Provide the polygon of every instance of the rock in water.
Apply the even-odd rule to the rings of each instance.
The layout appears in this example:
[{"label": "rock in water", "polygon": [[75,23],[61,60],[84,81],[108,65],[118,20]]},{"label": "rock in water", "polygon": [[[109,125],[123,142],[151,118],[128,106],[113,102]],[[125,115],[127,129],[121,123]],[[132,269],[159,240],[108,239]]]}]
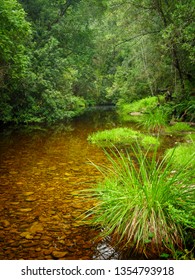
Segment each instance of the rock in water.
[{"label": "rock in water", "polygon": [[53,250],[52,255],[54,258],[59,259],[65,257],[68,253],[68,252],[54,251]]}]

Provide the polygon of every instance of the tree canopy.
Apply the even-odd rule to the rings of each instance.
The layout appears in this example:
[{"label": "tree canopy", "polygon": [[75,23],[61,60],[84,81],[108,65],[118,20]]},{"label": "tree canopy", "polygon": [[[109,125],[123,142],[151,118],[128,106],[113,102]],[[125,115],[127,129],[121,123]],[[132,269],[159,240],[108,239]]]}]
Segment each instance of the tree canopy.
[{"label": "tree canopy", "polygon": [[194,36],[195,0],[189,0],[90,0],[58,0],[52,2],[48,0],[0,0],[0,121],[7,122],[11,121],[27,123],[36,122],[49,122],[72,117],[80,113],[86,106],[107,103],[127,102],[169,91],[176,103],[192,99],[194,93],[195,55]]}]

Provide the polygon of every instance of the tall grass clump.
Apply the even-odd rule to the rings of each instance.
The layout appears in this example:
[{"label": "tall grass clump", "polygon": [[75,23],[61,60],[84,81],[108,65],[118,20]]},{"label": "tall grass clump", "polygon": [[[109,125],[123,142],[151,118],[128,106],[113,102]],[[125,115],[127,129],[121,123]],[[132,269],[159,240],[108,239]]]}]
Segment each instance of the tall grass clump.
[{"label": "tall grass clump", "polygon": [[143,153],[140,147],[132,148],[133,152],[132,155],[128,152],[121,152],[115,148],[105,152],[110,164],[109,166],[97,167],[104,177],[104,180],[98,183],[96,187],[89,190],[90,197],[96,198],[97,204],[85,214],[91,218],[91,223],[103,229],[103,236],[111,235],[117,244],[130,254],[140,254],[150,258],[158,257],[161,253],[174,253],[174,250],[178,249],[182,250],[184,243],[184,228],[195,227],[195,222],[193,213],[194,209],[194,187],[189,184],[189,178],[193,176],[191,169],[181,168],[176,172],[172,172],[171,161],[167,162],[166,158],[160,159],[157,158],[157,151],[153,152],[151,157],[148,157],[148,152]]},{"label": "tall grass clump", "polygon": [[[121,104],[117,104],[123,113],[138,112],[144,112],[145,110],[149,110],[157,106],[157,105],[159,101],[157,97],[155,96],[151,96],[153,97],[149,97],[135,101],[131,103],[125,104],[119,105]],[[158,97],[161,99],[162,99],[162,97]]]},{"label": "tall grass clump", "polygon": [[[140,100],[129,103],[122,103],[118,102],[117,104],[118,110],[119,115],[123,121],[126,121],[139,122],[141,115],[135,116],[137,115],[132,116],[131,113],[136,112],[143,113],[148,110],[151,110],[157,106],[159,100],[158,99],[156,96],[151,96],[153,97],[148,97]],[[161,99],[162,99],[162,97],[158,97]]]},{"label": "tall grass clump", "polygon": [[147,111],[142,117],[139,122],[140,122],[143,127],[150,131],[155,132],[160,132],[164,130],[168,123],[168,114],[161,108],[156,108],[156,109],[151,111]]}]

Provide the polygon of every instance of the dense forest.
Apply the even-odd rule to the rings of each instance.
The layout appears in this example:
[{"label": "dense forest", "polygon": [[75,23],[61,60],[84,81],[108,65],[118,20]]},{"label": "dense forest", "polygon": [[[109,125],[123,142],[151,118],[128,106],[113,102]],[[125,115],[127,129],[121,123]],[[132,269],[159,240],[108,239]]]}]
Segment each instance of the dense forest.
[{"label": "dense forest", "polygon": [[[95,260],[112,259],[159,259],[182,260],[195,259],[195,173],[195,78],[195,0],[0,0],[0,194],[0,209],[1,213],[0,226],[0,259],[46,259]],[[173,275],[173,267],[165,274],[161,274],[162,270],[160,266],[153,275]],[[129,275],[138,272],[134,269]]]},{"label": "dense forest", "polygon": [[166,95],[166,99],[169,103],[172,113],[176,112],[177,116],[183,116],[189,121],[193,120],[194,103],[193,99],[194,95],[195,53],[194,36],[195,0],[58,0],[54,1],[44,0],[0,0],[0,89],[1,93],[0,106],[0,119],[2,123],[14,122],[18,123],[51,122],[79,115],[86,107],[95,105],[128,103],[149,96]]}]

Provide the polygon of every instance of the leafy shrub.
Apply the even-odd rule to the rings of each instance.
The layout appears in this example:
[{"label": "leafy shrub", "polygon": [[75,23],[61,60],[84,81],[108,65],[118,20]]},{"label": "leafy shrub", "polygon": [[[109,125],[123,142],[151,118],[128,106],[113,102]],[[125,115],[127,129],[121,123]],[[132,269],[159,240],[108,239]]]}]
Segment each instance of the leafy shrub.
[{"label": "leafy shrub", "polygon": [[166,157],[158,161],[156,151],[153,153],[151,158],[148,158],[148,153],[143,153],[139,146],[135,150],[132,146],[133,154],[119,152],[116,148],[109,151],[105,152],[110,164],[109,166],[97,167],[104,177],[103,181],[98,183],[96,187],[89,190],[88,197],[96,198],[97,202],[95,206],[86,213],[86,219],[91,218],[91,223],[103,229],[103,236],[112,235],[115,242],[125,249],[131,254],[142,254],[148,257],[155,257],[165,252],[173,254],[178,247],[181,251],[184,245],[184,228],[195,228],[194,207],[194,198],[195,192],[188,179],[193,176],[193,170],[181,167],[177,172],[172,173],[171,159],[167,162]]},{"label": "leafy shrub", "polygon": [[174,105],[173,110],[174,108],[174,113],[177,119],[181,119],[183,121],[191,121],[191,122],[195,120],[195,100],[194,98],[190,100],[187,99]]}]

